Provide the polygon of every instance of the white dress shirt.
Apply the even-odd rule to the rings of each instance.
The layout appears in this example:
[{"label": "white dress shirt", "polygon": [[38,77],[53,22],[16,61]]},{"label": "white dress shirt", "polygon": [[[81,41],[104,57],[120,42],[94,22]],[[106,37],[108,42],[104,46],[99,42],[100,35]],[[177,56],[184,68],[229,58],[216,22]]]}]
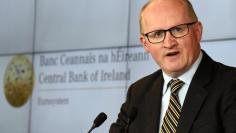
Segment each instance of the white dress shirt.
[{"label": "white dress shirt", "polygon": [[[190,84],[193,77],[201,61],[202,57],[202,52],[200,52],[200,54],[198,58],[194,63],[189,70],[179,77],[176,77],[179,79],[184,82],[184,84],[180,90],[179,89],[179,93],[178,93],[181,106],[182,107]],[[161,109],[160,119],[159,132],[160,132],[163,121],[164,115],[165,117],[165,113],[167,110],[171,93],[171,91],[170,87],[167,87],[167,85],[172,78],[173,77],[168,76],[167,74],[163,72],[164,82],[163,87]]]}]

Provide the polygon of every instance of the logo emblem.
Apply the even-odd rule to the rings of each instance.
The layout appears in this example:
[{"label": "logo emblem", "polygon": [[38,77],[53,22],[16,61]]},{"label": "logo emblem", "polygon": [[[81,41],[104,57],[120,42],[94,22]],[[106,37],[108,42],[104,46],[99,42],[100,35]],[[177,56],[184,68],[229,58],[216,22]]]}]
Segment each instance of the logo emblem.
[{"label": "logo emblem", "polygon": [[33,90],[34,81],[34,77],[33,66],[30,60],[24,55],[17,55],[13,57],[7,66],[4,77],[4,90],[5,96],[10,105],[11,105],[14,107],[20,107],[24,105],[27,102],[31,95]]}]

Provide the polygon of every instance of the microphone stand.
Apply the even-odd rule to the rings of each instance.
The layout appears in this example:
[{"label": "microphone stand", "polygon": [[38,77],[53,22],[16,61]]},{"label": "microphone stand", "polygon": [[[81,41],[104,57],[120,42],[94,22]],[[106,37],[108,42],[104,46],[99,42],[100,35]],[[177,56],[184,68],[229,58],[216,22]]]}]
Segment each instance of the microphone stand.
[{"label": "microphone stand", "polygon": [[88,133],[92,133],[91,132],[96,126],[94,123],[88,132]]},{"label": "microphone stand", "polygon": [[101,112],[95,119],[92,126],[88,132],[89,133],[95,128],[100,126],[107,118],[107,115],[105,113]]}]

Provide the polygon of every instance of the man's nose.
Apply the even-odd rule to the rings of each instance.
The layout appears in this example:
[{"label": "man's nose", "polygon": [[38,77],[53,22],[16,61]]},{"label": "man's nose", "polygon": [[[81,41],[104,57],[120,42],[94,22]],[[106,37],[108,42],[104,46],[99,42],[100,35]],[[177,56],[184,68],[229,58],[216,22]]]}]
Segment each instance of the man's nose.
[{"label": "man's nose", "polygon": [[163,44],[163,46],[167,48],[171,48],[175,46],[177,43],[176,38],[169,32],[171,31],[167,31],[166,34]]}]

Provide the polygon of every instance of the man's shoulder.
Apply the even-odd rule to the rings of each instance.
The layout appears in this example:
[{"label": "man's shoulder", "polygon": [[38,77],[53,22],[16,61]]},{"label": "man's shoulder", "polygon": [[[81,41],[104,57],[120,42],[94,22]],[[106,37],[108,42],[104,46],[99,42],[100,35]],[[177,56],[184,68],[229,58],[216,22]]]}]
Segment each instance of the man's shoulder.
[{"label": "man's shoulder", "polygon": [[203,75],[208,76],[206,75],[210,75],[214,77],[219,77],[221,78],[226,77],[226,79],[228,79],[230,75],[231,76],[235,75],[234,78],[236,75],[236,67],[230,66],[227,65],[220,62],[214,60],[210,57],[203,51],[203,58],[195,75],[198,75],[197,77],[200,78],[199,75]]},{"label": "man's shoulder", "polygon": [[150,90],[154,83],[158,80],[159,80],[163,79],[162,72],[161,70],[159,70],[155,71],[155,72],[140,79],[135,82],[130,86],[129,91],[132,91],[133,94],[144,94]]},{"label": "man's shoulder", "polygon": [[127,96],[130,98],[132,97],[132,100],[133,104],[138,105],[142,100],[145,96],[147,94],[150,92],[155,84],[161,83],[161,80],[163,80],[162,76],[162,72],[163,71],[159,70],[155,72],[140,79],[135,82],[129,87],[128,94]]},{"label": "man's shoulder", "polygon": [[147,75],[148,76],[143,77],[135,82],[134,81],[133,85],[138,86],[152,82],[161,76],[162,76],[162,72],[160,69],[156,71],[151,74]]},{"label": "man's shoulder", "polygon": [[236,82],[235,78],[236,76],[236,67],[230,66],[217,62],[215,63],[217,64],[216,67],[217,65],[216,70],[218,75],[221,79],[224,78],[223,80],[224,82],[227,81],[231,81]]}]

